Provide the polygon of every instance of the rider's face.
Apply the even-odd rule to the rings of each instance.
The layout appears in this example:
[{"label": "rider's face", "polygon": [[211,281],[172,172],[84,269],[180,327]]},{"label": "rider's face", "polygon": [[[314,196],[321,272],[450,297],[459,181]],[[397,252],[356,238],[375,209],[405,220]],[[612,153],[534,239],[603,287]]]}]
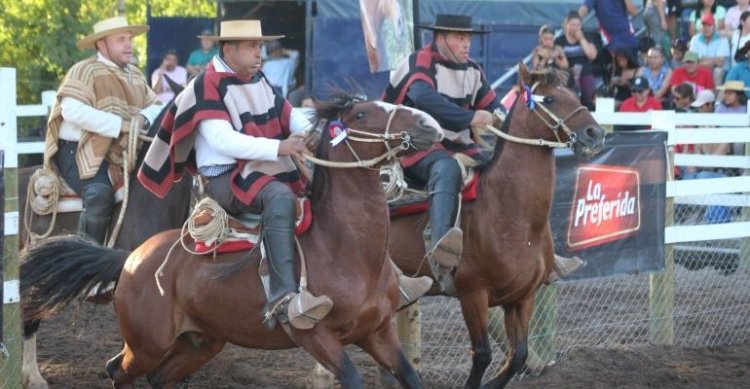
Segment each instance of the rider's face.
[{"label": "rider's face", "polygon": [[123,67],[130,63],[132,58],[132,33],[127,31],[110,34],[96,43],[98,51],[104,56],[119,66]]},{"label": "rider's face", "polygon": [[446,32],[438,34],[438,43],[448,52],[443,54],[453,62],[458,63],[466,63],[468,62],[471,43],[471,33]]},{"label": "rider's face", "polygon": [[225,59],[228,65],[236,72],[244,76],[250,76],[254,75],[260,70],[261,64],[261,50],[263,46],[262,41],[240,41],[235,43],[225,45],[224,49]]}]

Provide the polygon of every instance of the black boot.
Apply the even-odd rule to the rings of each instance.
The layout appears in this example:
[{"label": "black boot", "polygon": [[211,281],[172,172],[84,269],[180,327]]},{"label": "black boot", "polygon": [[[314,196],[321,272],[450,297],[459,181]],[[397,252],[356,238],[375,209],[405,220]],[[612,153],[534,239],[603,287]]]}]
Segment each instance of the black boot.
[{"label": "black boot", "polygon": [[93,183],[84,187],[81,194],[82,199],[83,209],[80,215],[78,227],[79,231],[88,235],[100,244],[104,244],[104,242],[107,232],[114,205],[114,194],[111,186],[100,183]]},{"label": "black boot", "polygon": [[445,267],[454,268],[458,265],[462,252],[462,233],[459,227],[454,227],[457,215],[458,198],[461,182],[461,173],[456,161],[450,158],[436,160],[430,170],[429,193],[429,215],[431,230],[431,243],[430,258]]},{"label": "black boot", "polygon": [[[273,313],[279,309],[274,309],[281,304],[285,304],[297,290],[295,269],[294,234],[295,206],[293,197],[285,193],[274,197],[267,202],[262,212],[263,216],[263,233],[269,267],[270,287],[270,294],[268,300],[268,312]],[[278,315],[286,315],[286,309],[280,311]]]}]

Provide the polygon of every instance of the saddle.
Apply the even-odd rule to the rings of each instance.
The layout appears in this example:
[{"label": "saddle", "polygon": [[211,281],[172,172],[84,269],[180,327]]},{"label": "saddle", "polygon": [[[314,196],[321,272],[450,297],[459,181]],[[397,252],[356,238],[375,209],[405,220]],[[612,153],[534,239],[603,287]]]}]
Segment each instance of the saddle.
[{"label": "saddle", "polygon": [[[215,253],[219,254],[251,250],[257,245],[261,231],[261,215],[244,214],[241,218],[227,215],[227,230],[202,240],[200,236],[193,236],[195,243],[194,251],[198,254],[208,254]],[[295,223],[295,234],[299,235],[307,231],[312,223],[312,217],[310,201],[306,198],[298,198],[296,206],[297,219]],[[196,206],[197,212],[190,216],[189,224],[198,229],[206,227],[215,222],[215,217],[224,217],[209,209],[200,209]]]},{"label": "saddle", "polygon": [[[53,165],[52,169],[47,169],[41,168],[36,170],[29,179],[29,183],[27,197],[27,201],[30,205],[32,210],[38,215],[45,215],[52,212],[61,213],[81,212],[83,209],[81,196],[77,195],[62,177]],[[124,198],[124,180],[122,171],[118,166],[110,165],[109,176],[115,195],[115,203],[121,203]]]}]

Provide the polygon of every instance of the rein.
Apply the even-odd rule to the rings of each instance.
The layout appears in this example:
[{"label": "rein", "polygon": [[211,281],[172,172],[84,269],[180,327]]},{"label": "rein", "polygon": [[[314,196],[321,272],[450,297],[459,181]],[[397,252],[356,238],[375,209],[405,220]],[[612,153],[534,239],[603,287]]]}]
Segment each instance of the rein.
[{"label": "rein", "polygon": [[[512,142],[535,146],[543,146],[553,148],[571,148],[576,141],[577,136],[569,127],[566,122],[578,113],[588,109],[585,106],[581,105],[562,119],[548,108],[542,104],[536,104],[535,101],[543,101],[544,97],[532,94],[539,84],[537,81],[530,89],[525,86],[526,91],[520,92],[527,94],[527,105],[530,111],[535,113],[540,120],[551,130],[557,140],[556,142],[546,140],[541,138],[537,139],[531,139],[518,137],[501,131],[492,126],[485,126],[488,130],[497,136]],[[566,142],[561,142],[558,133],[560,129],[567,135],[570,140]],[[496,113],[495,115],[502,120],[502,117]],[[547,117],[543,116],[542,111]]]},{"label": "rein", "polygon": [[[320,159],[308,154],[303,154],[303,157],[314,164],[334,168],[372,168],[384,160],[393,160],[399,152],[406,150],[413,146],[411,142],[411,136],[404,131],[398,134],[390,134],[390,128],[395,115],[401,107],[400,105],[393,110],[389,116],[384,134],[375,134],[348,127],[343,130],[360,136],[352,136],[347,134],[344,142],[357,160],[353,162],[338,162]],[[387,150],[386,152],[376,157],[365,160],[361,159],[348,141],[352,141],[370,143],[383,142]],[[401,144],[397,148],[392,148],[388,142],[392,140],[401,140]]]}]

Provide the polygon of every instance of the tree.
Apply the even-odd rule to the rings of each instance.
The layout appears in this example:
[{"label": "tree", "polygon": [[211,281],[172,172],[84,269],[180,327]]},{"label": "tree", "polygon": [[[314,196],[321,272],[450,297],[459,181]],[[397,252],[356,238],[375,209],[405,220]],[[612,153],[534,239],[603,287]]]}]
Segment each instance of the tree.
[{"label": "tree", "polygon": [[[75,47],[76,42],[93,31],[93,24],[101,20],[116,15],[116,2],[111,0],[0,0],[0,7],[3,11],[3,22],[0,26],[0,66],[17,68],[17,89],[19,103],[37,103],[42,90],[57,89],[65,72],[76,62],[93,54],[90,50],[82,51]],[[170,0],[150,0],[153,16],[214,16],[216,11],[216,1],[204,0],[175,1]],[[146,0],[126,0],[126,16],[131,24],[146,24],[147,4]],[[140,36],[135,39],[135,53],[146,53],[146,37]]]}]

